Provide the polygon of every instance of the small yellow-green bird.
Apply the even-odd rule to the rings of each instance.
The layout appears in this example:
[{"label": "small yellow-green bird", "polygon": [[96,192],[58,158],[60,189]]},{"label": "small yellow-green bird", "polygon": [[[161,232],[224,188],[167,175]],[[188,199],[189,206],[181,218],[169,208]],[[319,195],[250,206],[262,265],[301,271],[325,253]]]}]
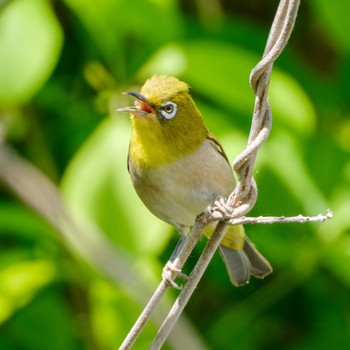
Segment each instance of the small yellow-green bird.
[{"label": "small yellow-green bird", "polygon": [[[187,84],[171,76],[153,76],[145,82],[140,93],[134,92],[126,92],[136,99],[134,106],[118,109],[131,113],[132,131],[128,159],[128,168],[135,190],[147,208],[160,219],[176,227],[182,235],[187,234],[194,223],[197,215],[202,212],[219,197],[229,197],[235,186],[233,172],[226,156],[221,146],[214,136],[207,129],[201,115],[189,93],[189,88]],[[227,231],[219,247],[220,252],[227,268],[231,282],[236,286],[248,283],[251,275],[262,278],[272,272],[271,264],[260,254],[247,237],[242,226],[231,226]],[[206,236],[210,236],[212,232],[206,232]]]}]

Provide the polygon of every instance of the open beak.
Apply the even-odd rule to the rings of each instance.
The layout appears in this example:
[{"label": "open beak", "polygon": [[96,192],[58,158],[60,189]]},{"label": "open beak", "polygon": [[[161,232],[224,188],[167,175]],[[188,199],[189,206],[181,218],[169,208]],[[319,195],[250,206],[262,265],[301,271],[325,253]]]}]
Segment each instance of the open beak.
[{"label": "open beak", "polygon": [[145,96],[139,93],[135,92],[124,92],[123,94],[131,95],[132,96],[137,99],[138,103],[134,106],[119,108],[118,107],[117,111],[124,112],[129,112],[133,114],[146,115],[151,113],[155,113],[155,111],[148,101]]}]

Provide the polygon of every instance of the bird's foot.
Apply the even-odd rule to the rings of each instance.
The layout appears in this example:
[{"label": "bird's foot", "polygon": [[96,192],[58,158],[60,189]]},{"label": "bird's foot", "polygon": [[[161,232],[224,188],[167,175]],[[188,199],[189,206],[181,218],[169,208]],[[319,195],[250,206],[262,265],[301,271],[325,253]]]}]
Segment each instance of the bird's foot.
[{"label": "bird's foot", "polygon": [[173,264],[169,261],[165,266],[162,272],[162,277],[164,282],[176,289],[181,290],[183,286],[178,285],[174,280],[177,276],[181,279],[186,282],[188,280],[188,276],[182,273],[180,269],[175,268]]},{"label": "bird's foot", "polygon": [[214,202],[212,205],[210,205],[208,209],[211,215],[216,219],[220,220],[228,218],[232,213],[233,209],[228,205],[226,199],[222,197],[218,197]]}]

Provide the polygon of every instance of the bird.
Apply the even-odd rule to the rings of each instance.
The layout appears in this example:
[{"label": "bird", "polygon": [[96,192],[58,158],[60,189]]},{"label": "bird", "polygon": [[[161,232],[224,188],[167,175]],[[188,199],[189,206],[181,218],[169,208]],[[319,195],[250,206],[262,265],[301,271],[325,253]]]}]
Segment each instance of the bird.
[{"label": "bird", "polygon": [[[173,76],[163,75],[153,75],[144,84],[139,92],[124,92],[136,99],[133,106],[119,108],[118,111],[130,113],[132,129],[127,162],[127,166],[135,191],[149,211],[162,220],[174,226],[180,233],[182,237],[186,237],[194,223],[197,216],[218,198],[228,198],[236,186],[233,170],[221,145],[205,125],[203,118],[189,92],[189,85]],[[251,276],[263,278],[273,271],[270,264],[249,240],[242,225],[228,228],[219,246],[219,251],[226,266],[231,283],[236,286],[248,284]],[[203,232],[209,238],[213,229]]]}]

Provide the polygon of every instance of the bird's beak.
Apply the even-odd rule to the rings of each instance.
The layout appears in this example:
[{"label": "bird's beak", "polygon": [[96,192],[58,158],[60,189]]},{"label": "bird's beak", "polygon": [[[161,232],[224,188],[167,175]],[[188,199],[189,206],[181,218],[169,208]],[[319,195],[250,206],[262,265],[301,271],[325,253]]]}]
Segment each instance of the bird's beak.
[{"label": "bird's beak", "polygon": [[151,113],[155,113],[155,111],[145,96],[139,93],[135,92],[124,92],[123,94],[131,95],[132,96],[137,99],[138,103],[134,106],[126,107],[122,108],[118,108],[117,111],[124,112],[129,112],[133,114],[146,115]]}]

